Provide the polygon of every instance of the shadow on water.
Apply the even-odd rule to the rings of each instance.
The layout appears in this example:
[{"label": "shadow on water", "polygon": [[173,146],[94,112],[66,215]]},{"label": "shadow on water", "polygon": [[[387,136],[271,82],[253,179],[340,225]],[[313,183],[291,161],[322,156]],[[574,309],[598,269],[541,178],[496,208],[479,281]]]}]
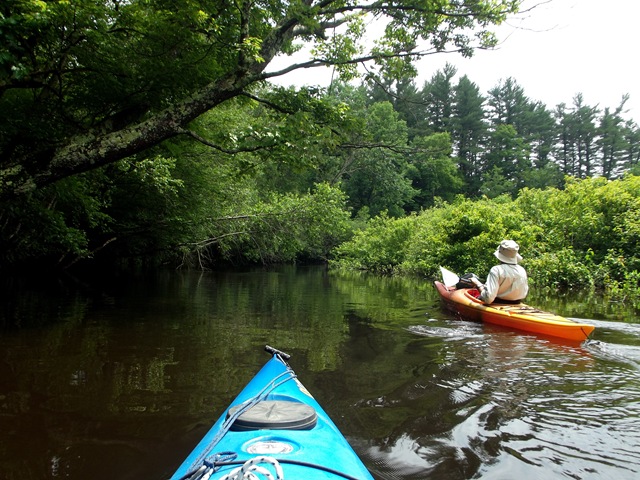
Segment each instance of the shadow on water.
[{"label": "shadow on water", "polygon": [[82,281],[5,281],[0,317],[0,471],[3,479],[164,479],[170,475],[230,401],[267,359],[261,349],[267,343],[293,354],[291,362],[301,380],[324,407],[378,479],[563,478],[635,478],[640,468],[640,328],[636,317],[604,316],[577,300],[545,298],[530,303],[544,309],[583,319],[597,318],[594,339],[582,345],[571,345],[545,338],[458,320],[443,310],[431,283],[420,279],[381,278],[360,274],[339,275],[318,267],[291,267],[224,272],[158,272],[151,275],[113,277]]}]

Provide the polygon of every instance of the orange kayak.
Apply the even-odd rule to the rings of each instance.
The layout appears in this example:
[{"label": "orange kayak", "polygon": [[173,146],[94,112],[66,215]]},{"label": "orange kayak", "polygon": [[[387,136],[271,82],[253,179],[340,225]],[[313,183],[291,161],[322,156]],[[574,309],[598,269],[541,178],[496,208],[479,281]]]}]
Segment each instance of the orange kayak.
[{"label": "orange kayak", "polygon": [[580,323],[552,313],[542,311],[522,303],[514,304],[500,303],[499,300],[489,305],[485,304],[468,292],[473,289],[449,287],[436,280],[435,285],[448,309],[466,319],[475,321],[479,321],[530,332],[577,341],[585,341],[596,327],[592,325]]}]

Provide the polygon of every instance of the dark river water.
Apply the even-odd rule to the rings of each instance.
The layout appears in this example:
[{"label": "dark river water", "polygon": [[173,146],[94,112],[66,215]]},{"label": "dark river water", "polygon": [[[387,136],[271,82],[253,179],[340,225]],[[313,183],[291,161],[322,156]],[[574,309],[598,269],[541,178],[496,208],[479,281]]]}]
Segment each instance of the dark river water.
[{"label": "dark river water", "polygon": [[4,480],[57,479],[167,479],[227,405],[269,357],[262,349],[266,343],[293,355],[289,363],[352,444],[376,479],[640,479],[640,318],[633,308],[594,296],[529,295],[528,303],[569,317],[589,320],[597,326],[591,341],[581,345],[459,320],[443,310],[431,280],[334,274],[321,267],[290,267],[218,273],[168,272],[142,276],[101,277],[101,282],[72,279],[3,279],[0,309],[0,477]]}]

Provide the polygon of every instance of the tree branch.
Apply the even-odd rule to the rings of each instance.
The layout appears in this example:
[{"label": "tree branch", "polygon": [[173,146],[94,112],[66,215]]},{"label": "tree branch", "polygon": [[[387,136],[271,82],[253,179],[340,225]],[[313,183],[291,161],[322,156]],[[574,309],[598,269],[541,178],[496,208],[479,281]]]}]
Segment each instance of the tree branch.
[{"label": "tree branch", "polygon": [[233,155],[237,154],[242,153],[254,152],[271,148],[277,145],[274,141],[272,144],[257,145],[249,147],[245,147],[234,149],[230,149],[222,147],[207,140],[191,130],[185,129],[181,129],[178,133],[186,135],[207,146],[226,154]]},{"label": "tree branch", "polygon": [[[222,50],[225,41],[240,42],[234,45],[240,52],[235,61],[226,59],[219,64],[218,76],[186,97],[181,97],[184,90],[170,91],[162,101],[170,107],[155,112],[145,111],[145,117],[127,118],[125,127],[111,131],[98,131],[65,137],[67,124],[59,121],[59,113],[53,116],[49,130],[31,136],[40,140],[36,148],[28,141],[15,147],[11,139],[0,146],[5,148],[3,162],[0,168],[0,201],[22,195],[66,177],[91,170],[137,154],[177,135],[186,134],[220,151],[231,154],[268,148],[264,145],[235,150],[210,143],[185,129],[188,124],[199,116],[228,100],[242,94],[253,84],[297,70],[332,65],[352,65],[396,58],[419,58],[443,51],[448,42],[459,42],[454,30],[468,28],[472,23],[443,20],[439,17],[467,17],[482,25],[502,21],[504,16],[516,8],[517,2],[449,2],[454,10],[428,7],[437,2],[388,0],[352,4],[334,0],[303,0],[301,9],[297,7],[271,27],[283,12],[279,10],[269,17],[267,7],[254,13],[251,0],[239,0],[240,16],[235,12],[222,19],[228,36],[221,35],[215,45]],[[415,14],[406,27],[407,38],[443,34],[432,50],[416,50],[410,46],[401,47],[397,52],[374,52],[349,58],[312,58],[306,62],[296,63],[277,71],[264,72],[273,58],[295,39],[319,34],[318,29],[307,25],[318,25],[321,32],[349,22],[353,16],[362,14],[385,15],[394,21],[398,14]],[[65,46],[53,60],[58,67],[71,63],[71,46],[85,55],[92,54],[91,44],[82,52],[84,38],[91,39],[75,24],[66,29],[56,24],[51,29],[52,33],[66,32],[62,41]],[[51,88],[62,100],[68,86],[60,68],[53,68],[58,74],[51,82]],[[259,52],[248,53],[243,42],[255,35],[260,48]],[[99,115],[99,106],[92,110],[84,104],[77,104],[78,111],[88,110],[87,115]],[[468,52],[470,47],[461,43],[453,52]],[[91,88],[93,83],[76,79],[81,87]],[[253,26],[259,14],[260,28]],[[43,139],[48,132],[52,134],[49,141]],[[35,88],[34,99],[42,92]],[[190,72],[169,72],[174,74]]]}]

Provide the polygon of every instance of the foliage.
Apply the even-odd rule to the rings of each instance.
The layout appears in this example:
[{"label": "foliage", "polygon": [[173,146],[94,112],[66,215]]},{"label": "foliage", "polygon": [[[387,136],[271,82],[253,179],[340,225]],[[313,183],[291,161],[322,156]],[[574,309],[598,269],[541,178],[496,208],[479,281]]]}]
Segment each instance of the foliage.
[{"label": "foliage", "polygon": [[484,199],[473,201],[460,197],[451,204],[444,203],[430,211],[425,211],[420,217],[419,227],[407,251],[407,257],[404,264],[400,266],[402,271],[432,276],[437,273],[438,266],[442,265],[459,272],[485,272],[493,262],[492,253],[495,249],[495,245],[510,232],[513,239],[521,242],[520,232],[523,228],[520,212],[511,208],[511,200],[507,197],[500,197],[494,200]]},{"label": "foliage", "polygon": [[443,202],[417,215],[395,220],[384,217],[372,219],[368,227],[336,250],[335,267],[355,268],[396,273],[409,273],[437,277],[440,264],[458,273],[473,272],[483,276],[496,261],[492,254],[501,239],[510,238],[518,242],[532,283],[539,288],[559,288],[596,287],[618,296],[640,292],[640,259],[638,255],[640,240],[640,177],[630,176],[612,182],[602,179],[569,180],[566,190],[550,189],[542,190],[524,189],[514,201],[508,196],[471,200],[460,197],[451,203]]},{"label": "foliage", "polygon": [[426,137],[418,136],[414,138],[411,144],[414,150],[409,159],[409,168],[408,175],[412,180],[412,185],[415,191],[411,210],[416,211],[433,205],[437,198],[441,198],[445,200],[452,200],[462,189],[463,181],[451,156],[451,141],[448,133],[438,133]]},{"label": "foliage", "polygon": [[409,203],[416,192],[411,187],[411,182],[407,177],[408,166],[406,157],[401,150],[407,146],[407,136],[406,123],[400,119],[389,102],[377,102],[365,111],[365,142],[369,142],[373,148],[353,152],[352,165],[348,174],[343,175],[343,188],[349,197],[351,205],[357,211],[366,206],[372,215],[377,215],[384,210],[397,217],[404,215],[404,206]]},{"label": "foliage", "polygon": [[408,81],[377,83],[370,87],[370,97],[377,102],[389,100],[407,122],[412,139],[436,132],[449,135],[453,149],[453,156],[463,180],[461,192],[471,197],[487,196],[494,197],[507,193],[515,197],[522,188],[562,187],[564,176],[583,178],[600,175],[608,179],[618,178],[633,170],[640,160],[639,128],[637,123],[624,118],[627,94],[616,108],[600,108],[588,105],[581,94],[574,96],[572,104],[559,104],[553,112],[540,102],[529,99],[513,77],[501,81],[484,96],[470,79],[463,75],[455,85],[456,69],[447,64],[419,89]]},{"label": "foliage", "polygon": [[371,219],[364,230],[357,231],[351,240],[340,245],[333,252],[335,259],[334,265],[339,265],[344,268],[358,270],[367,270],[384,274],[393,273],[404,259],[407,242],[410,241],[416,218],[412,216],[397,219],[389,218],[385,212],[378,216]]},{"label": "foliage", "polygon": [[350,236],[351,230],[349,221],[350,215],[345,208],[345,197],[341,191],[326,184],[320,184],[307,194],[273,194],[264,200],[251,205],[247,210],[241,213],[213,219],[200,229],[206,234],[206,238],[183,246],[184,261],[205,268],[211,266],[220,260],[235,263],[260,263],[264,264],[311,260],[315,261],[326,259],[331,250]]},{"label": "foliage", "polygon": [[[469,57],[475,48],[496,45],[489,29],[518,11],[520,0],[479,0],[471,2],[443,2],[432,0],[393,1],[378,3],[336,0],[323,1],[257,2],[241,1],[235,7],[209,0],[135,0],[124,2],[9,0],[3,3],[0,25],[0,200],[21,196],[59,180],[143,153],[178,135],[189,135],[193,120],[239,96],[251,96],[263,81],[297,70],[332,65],[348,80],[355,76],[357,63],[370,62],[370,71],[398,78],[415,71],[411,63],[419,57],[446,50],[455,50]],[[384,30],[373,42],[363,34],[367,15],[383,22]],[[307,58],[298,63],[290,55],[305,44]],[[299,112],[270,103],[271,108],[295,115]],[[269,68],[277,55],[283,60],[285,66]]]},{"label": "foliage", "polygon": [[522,229],[521,215],[511,207],[511,200],[505,197],[494,200],[473,201],[459,196],[452,204],[442,202],[438,205],[419,214],[396,220],[383,216],[372,219],[366,230],[357,233],[354,238],[342,245],[336,250],[333,265],[394,273],[411,273],[430,276],[436,275],[439,264],[458,271],[488,270],[495,245],[508,233]]},{"label": "foliage", "polygon": [[[536,252],[528,258],[562,278],[556,284],[570,286],[581,272],[571,272],[563,260],[572,256],[589,267],[590,278],[582,283],[624,291],[635,282],[638,230],[637,183],[624,173],[638,173],[640,130],[635,122],[624,118],[626,95],[615,109],[588,106],[581,95],[551,111],[529,98],[514,79],[501,80],[485,97],[471,80],[448,65],[419,88],[413,83],[413,59],[452,47],[469,56],[474,46],[491,46],[495,40],[485,30],[517,10],[519,1],[438,2],[423,0],[369,4],[336,1],[275,4],[245,2],[240,10],[209,1],[53,2],[9,0],[0,13],[0,252],[0,265],[37,264],[64,268],[86,259],[120,262],[184,263],[206,267],[222,262],[320,261],[355,229],[374,229],[374,239],[361,232],[337,251],[342,262],[370,270],[435,274],[434,266],[444,259],[451,268],[483,270],[490,266],[493,244],[508,234]],[[354,77],[358,60],[371,60],[364,85],[334,81],[327,90],[314,87],[282,88],[264,82],[293,70],[333,64],[345,80]],[[303,44],[312,46],[312,58],[300,63],[281,55],[287,67],[268,73],[276,55],[297,52]],[[368,13],[388,22],[384,34],[371,43],[364,29]],[[604,178],[582,182],[571,180],[593,175]],[[352,247],[365,259],[352,259]],[[477,202],[455,197],[461,193]]]},{"label": "foliage", "polygon": [[54,265],[64,267],[80,258],[91,256],[93,251],[100,246],[90,242],[93,236],[100,237],[110,228],[111,218],[104,212],[104,206],[109,203],[109,196],[96,193],[103,191],[104,179],[100,172],[93,172],[67,179],[37,192],[26,201],[10,203],[0,210],[0,221],[2,225],[0,232],[0,266],[13,265],[26,265],[36,261],[41,262],[44,268]]},{"label": "foliage", "polygon": [[488,130],[488,126],[485,120],[485,112],[483,108],[485,99],[480,93],[478,86],[464,75],[459,81],[454,90],[453,118],[451,120],[451,129],[450,133],[457,152],[457,162],[464,181],[463,191],[469,195],[476,195],[479,190],[481,176],[483,168],[482,154]]}]

